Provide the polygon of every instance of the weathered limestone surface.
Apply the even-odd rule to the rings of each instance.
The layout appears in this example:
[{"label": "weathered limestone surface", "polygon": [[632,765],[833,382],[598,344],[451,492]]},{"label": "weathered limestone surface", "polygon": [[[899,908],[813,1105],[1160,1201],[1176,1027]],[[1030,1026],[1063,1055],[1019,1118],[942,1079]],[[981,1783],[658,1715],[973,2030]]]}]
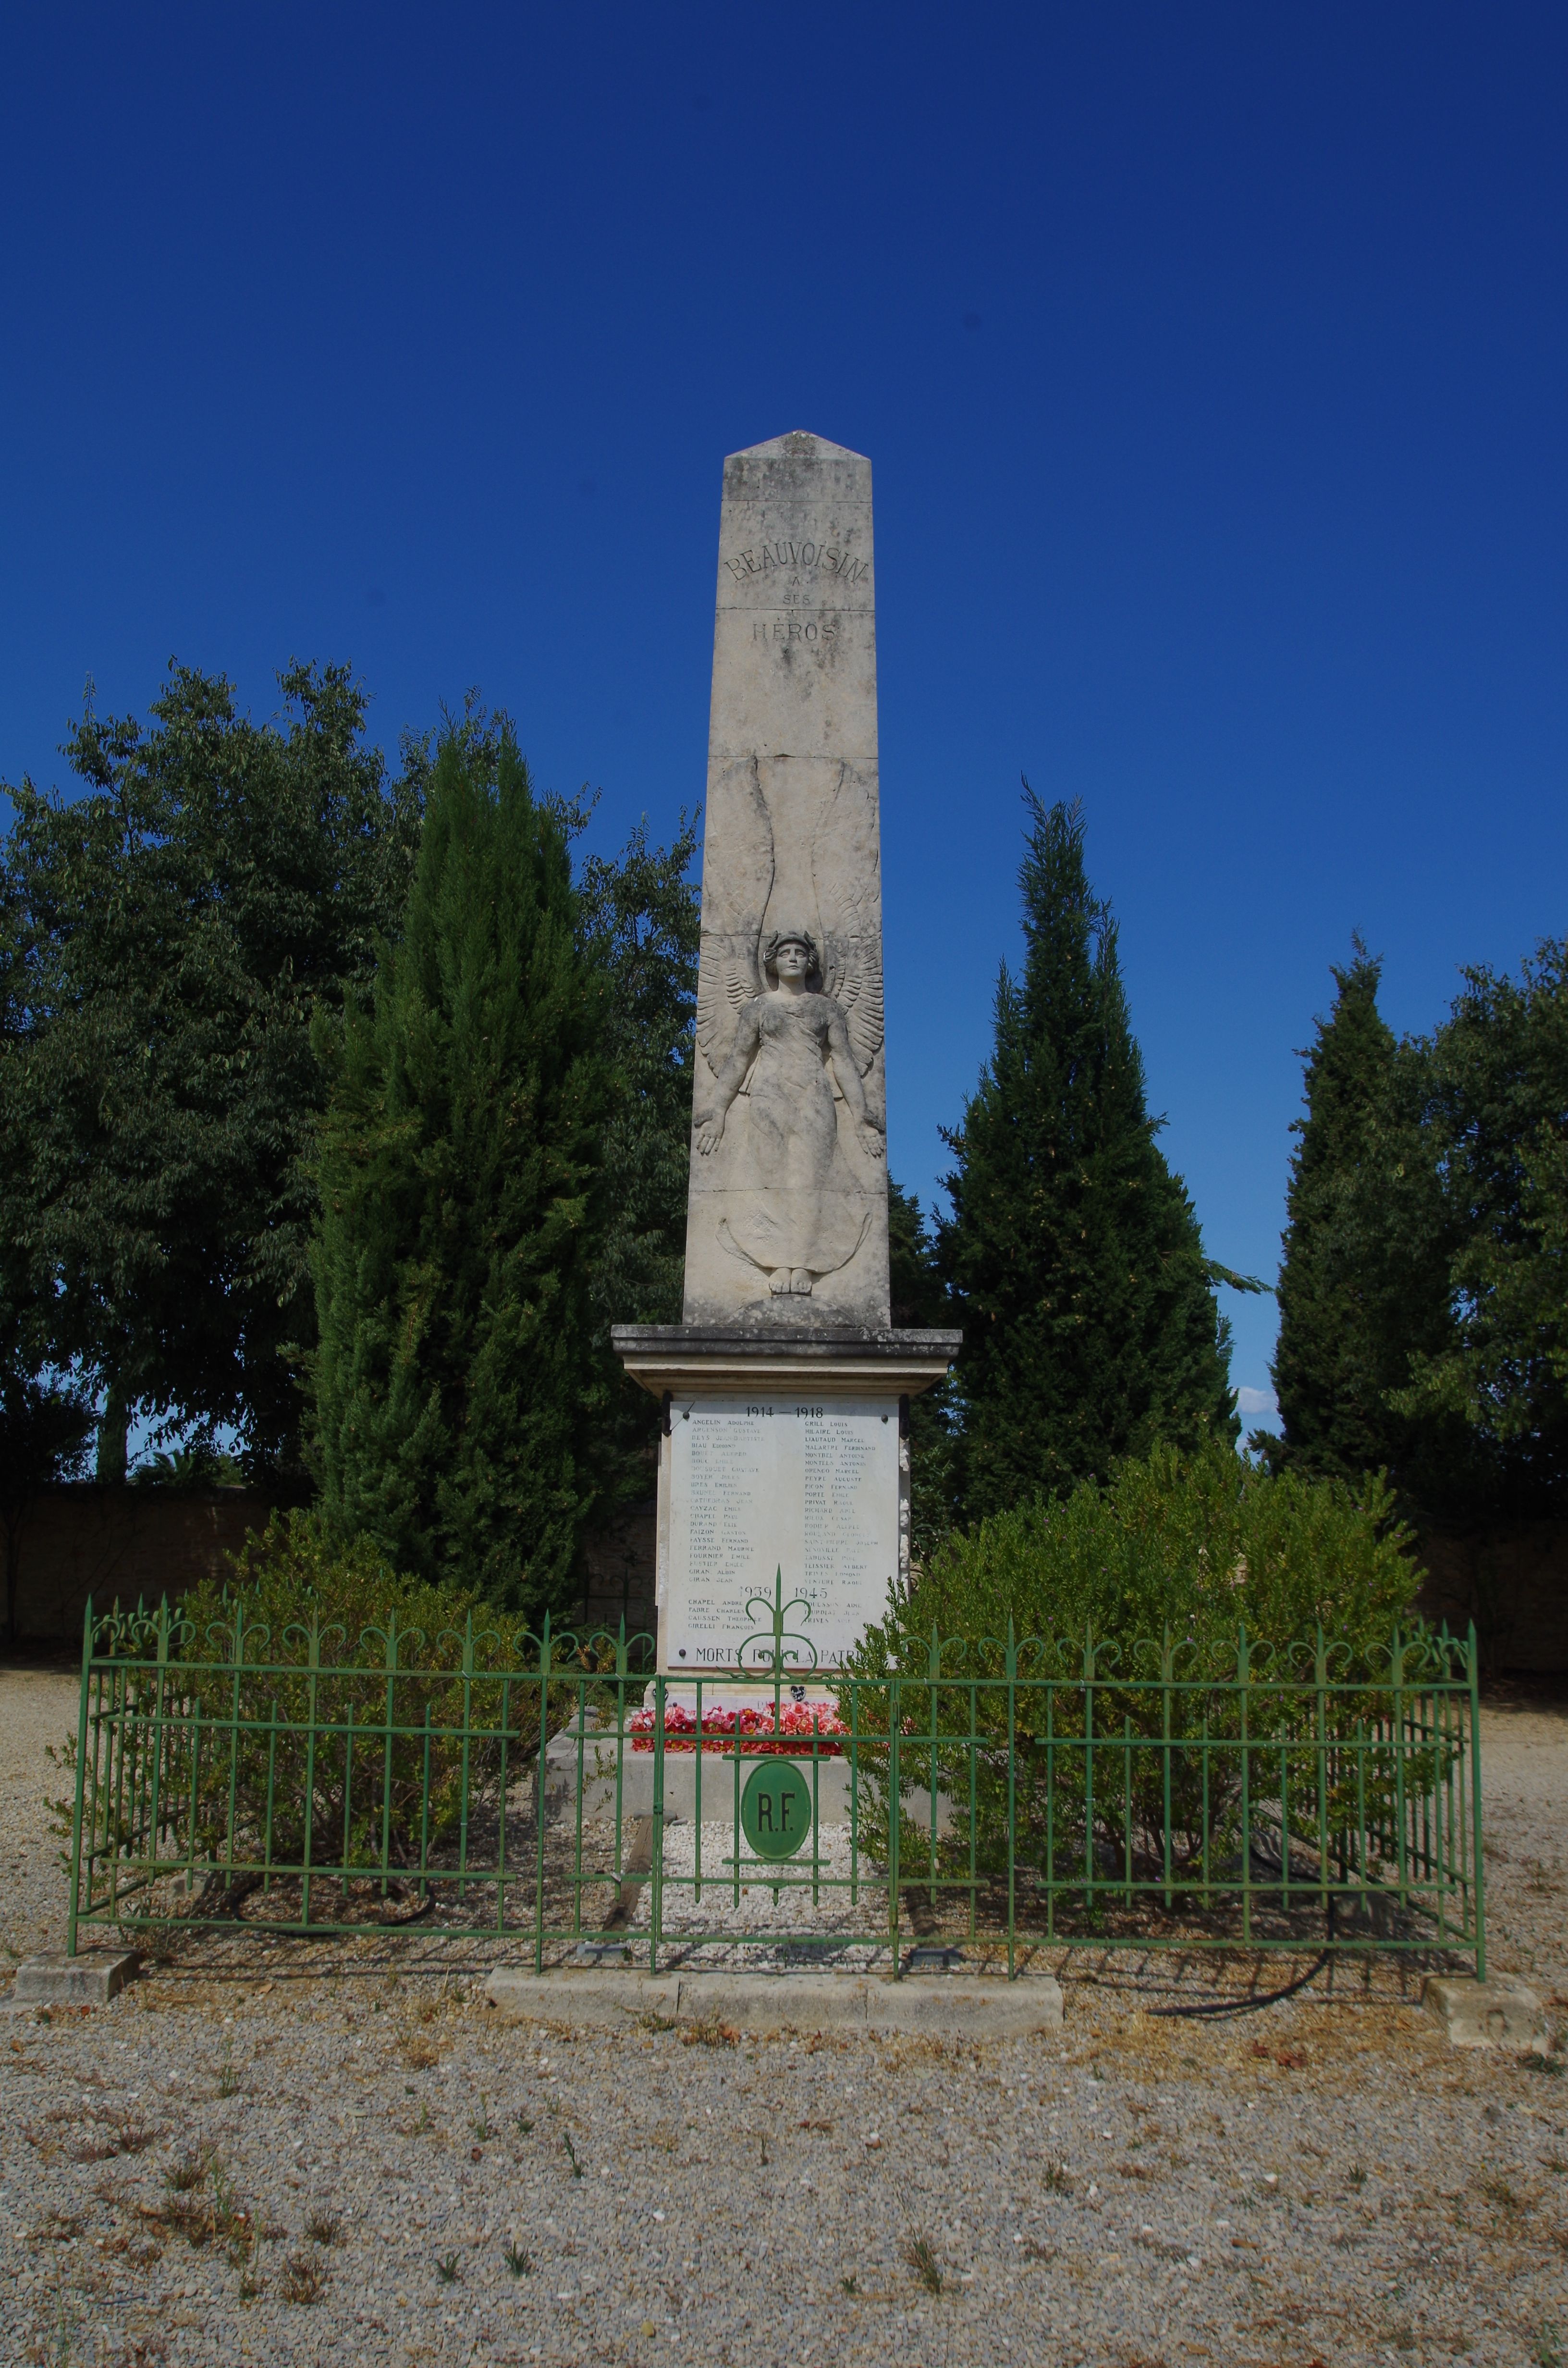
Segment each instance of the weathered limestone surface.
[{"label": "weathered limestone surface", "polygon": [[792,433],[729,458],[724,467],[713,663],[698,1019],[698,1058],[685,1281],[685,1322],[794,1329],[889,1325],[875,624],[870,462],[812,435]]},{"label": "weathered limestone surface", "polygon": [[1470,2047],[1489,2047],[1545,2055],[1549,2047],[1549,2029],[1541,2000],[1534,1991],[1510,1975],[1494,1976],[1483,1982],[1471,1977],[1429,1977],[1423,1987],[1423,2005],[1443,2026],[1452,2044]]},{"label": "weathered limestone surface", "polygon": [[17,1968],[11,2002],[18,2008],[54,2005],[91,2006],[108,2003],[137,1971],[141,1960],[138,1951],[105,1947],[85,1949],[74,1956],[64,1950],[47,1951],[22,1962]]},{"label": "weathered limestone surface", "polygon": [[1053,1976],[1025,1976],[1015,1982],[973,1975],[917,1975],[900,1981],[835,1975],[700,1974],[653,1979],[625,1970],[587,1970],[540,1975],[506,1968],[491,1974],[484,1993],[502,2021],[626,2025],[651,2012],[671,2021],[719,2021],[750,2032],[839,2029],[922,2032],[936,2036],[1006,2037],[1062,2028],[1063,1994]]}]

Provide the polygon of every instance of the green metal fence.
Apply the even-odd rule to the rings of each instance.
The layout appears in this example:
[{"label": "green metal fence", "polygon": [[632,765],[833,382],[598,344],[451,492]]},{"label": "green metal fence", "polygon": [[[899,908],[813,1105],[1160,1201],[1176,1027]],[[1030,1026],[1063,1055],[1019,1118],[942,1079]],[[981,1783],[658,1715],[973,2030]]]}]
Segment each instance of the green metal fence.
[{"label": "green metal fence", "polygon": [[398,1929],[527,1942],[533,1964],[621,1952],[649,1966],[741,1960],[878,1964],[898,1975],[925,1952],[957,1951],[1015,1974],[1040,1951],[1071,1946],[1462,1952],[1485,1974],[1476,1642],[1419,1632],[1357,1662],[1330,1636],[1267,1650],[1241,1633],[1218,1665],[1187,1640],[931,1640],[848,1672],[819,1672],[776,1647],[744,1667],[678,1679],[655,1673],[651,1637],[541,1634],[519,1659],[473,1623],[432,1639],[388,1624],[351,1637],[312,1618],[272,1635],[244,1615],[201,1632],[169,1608],[86,1619],[71,1853],[70,1947],[91,1930],[169,1924],[312,1935]]}]

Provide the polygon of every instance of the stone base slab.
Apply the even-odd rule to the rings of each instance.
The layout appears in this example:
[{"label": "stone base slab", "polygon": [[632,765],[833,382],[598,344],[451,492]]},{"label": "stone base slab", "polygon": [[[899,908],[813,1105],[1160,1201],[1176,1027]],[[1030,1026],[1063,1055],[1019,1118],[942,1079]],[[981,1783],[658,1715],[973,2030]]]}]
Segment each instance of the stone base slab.
[{"label": "stone base slab", "polygon": [[1472,1977],[1429,1977],[1423,1987],[1422,2004],[1443,2026],[1452,2045],[1495,2048],[1546,2055],[1550,2037],[1544,2008],[1536,1992],[1508,1976],[1494,1976],[1483,1982]]},{"label": "stone base slab", "polygon": [[545,1973],[501,1968],[486,1982],[485,1998],[503,2021],[545,2021],[627,2027],[646,2017],[670,2023],[719,2022],[754,2032],[790,2030],[917,2033],[956,2037],[1018,2037],[1062,2027],[1063,1994],[1053,1977],[1026,1975],[1016,1982],[970,1975],[917,1975],[900,1981],[820,1974],[796,1975],[703,1974],[653,1977],[606,1968]]},{"label": "stone base slab", "polygon": [[17,2008],[56,2005],[90,2006],[107,2004],[135,1974],[141,1962],[139,1952],[104,1947],[85,1950],[74,1956],[62,1950],[45,1952],[25,1961],[17,1967],[11,2004]]}]

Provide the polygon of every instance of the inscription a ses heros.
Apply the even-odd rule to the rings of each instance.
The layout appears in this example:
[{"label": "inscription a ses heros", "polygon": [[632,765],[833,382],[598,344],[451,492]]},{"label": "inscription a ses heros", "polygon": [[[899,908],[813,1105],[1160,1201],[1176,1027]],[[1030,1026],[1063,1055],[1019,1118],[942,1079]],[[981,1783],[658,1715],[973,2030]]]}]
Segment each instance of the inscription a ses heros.
[{"label": "inscription a ses heros", "polygon": [[753,619],[753,641],[758,643],[816,644],[835,644],[838,636],[839,625],[835,615],[764,619]]},{"label": "inscription a ses heros", "polygon": [[743,551],[737,557],[726,558],[723,564],[738,585],[761,578],[777,569],[822,566],[848,585],[858,586],[869,576],[869,564],[840,549],[806,540],[798,543],[786,538]]}]

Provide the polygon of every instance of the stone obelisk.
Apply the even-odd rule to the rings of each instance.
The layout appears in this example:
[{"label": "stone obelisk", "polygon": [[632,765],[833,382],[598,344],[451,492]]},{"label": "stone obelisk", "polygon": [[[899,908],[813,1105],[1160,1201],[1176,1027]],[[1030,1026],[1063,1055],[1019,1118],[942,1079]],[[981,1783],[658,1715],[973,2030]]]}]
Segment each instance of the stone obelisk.
[{"label": "stone obelisk", "polygon": [[685,1321],[799,1328],[889,1324],[875,616],[870,462],[799,433],[732,458],[725,465],[713,665],[698,1015],[698,1076],[685,1276]]},{"label": "stone obelisk", "polygon": [[618,1327],[614,1340],[629,1372],[664,1402],[657,1546],[660,1666],[674,1674],[755,1660],[781,1626],[801,1672],[832,1666],[886,1605],[889,1584],[908,1575],[907,1399],[947,1373],[959,1336],[890,1328],[874,573],[869,461],[807,433],[792,433],[731,457],[724,467],[715,622],[688,1219],[682,1325]]}]

